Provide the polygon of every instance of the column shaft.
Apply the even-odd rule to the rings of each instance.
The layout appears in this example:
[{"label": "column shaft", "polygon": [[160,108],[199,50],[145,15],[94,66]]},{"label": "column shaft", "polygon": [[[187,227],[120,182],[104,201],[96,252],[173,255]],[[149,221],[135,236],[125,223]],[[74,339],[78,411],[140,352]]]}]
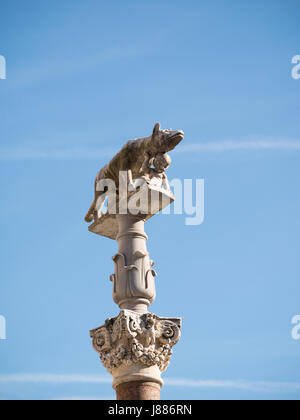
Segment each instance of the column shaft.
[{"label": "column shaft", "polygon": [[145,220],[139,216],[127,215],[118,215],[117,217],[119,228],[117,239],[119,247],[119,252],[113,258],[115,265],[115,273],[112,277],[113,283],[113,298],[120,308],[134,311],[140,313],[146,313],[150,304],[154,301],[156,294],[154,278],[156,274],[153,268],[154,262],[150,260],[149,254],[146,246],[146,242],[148,238],[144,230]]},{"label": "column shaft", "polygon": [[117,400],[134,400],[138,401],[145,400],[160,400],[160,396],[161,388],[157,383],[149,382],[144,382],[139,381],[135,382],[125,383],[118,386],[116,390]]}]

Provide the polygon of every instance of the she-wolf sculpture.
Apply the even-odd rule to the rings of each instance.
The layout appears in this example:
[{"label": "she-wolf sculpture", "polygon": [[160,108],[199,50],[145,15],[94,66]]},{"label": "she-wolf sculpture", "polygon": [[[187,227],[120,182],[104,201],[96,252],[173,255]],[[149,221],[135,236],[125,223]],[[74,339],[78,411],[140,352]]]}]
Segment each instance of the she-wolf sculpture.
[{"label": "she-wolf sculpture", "polygon": [[148,137],[132,140],[127,142],[120,152],[115,155],[112,160],[99,171],[95,181],[95,198],[88,212],[85,217],[85,221],[89,223],[97,218],[97,212],[96,205],[99,198],[106,195],[105,191],[97,191],[98,182],[105,179],[110,179],[114,181],[117,188],[119,187],[119,175],[121,171],[126,171],[129,183],[129,187],[133,185],[133,180],[143,177],[147,178],[153,169],[151,164],[154,164],[155,169],[159,172],[163,173],[166,168],[170,165],[170,159],[167,153],[175,148],[184,138],[184,134],[182,130],[161,130],[158,122],[154,127],[152,135]]}]

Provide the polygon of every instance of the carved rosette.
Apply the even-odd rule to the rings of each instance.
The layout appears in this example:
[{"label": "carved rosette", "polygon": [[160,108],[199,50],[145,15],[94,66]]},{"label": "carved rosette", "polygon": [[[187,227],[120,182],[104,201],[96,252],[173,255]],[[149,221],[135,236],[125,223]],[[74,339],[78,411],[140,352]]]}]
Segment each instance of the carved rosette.
[{"label": "carved rosette", "polygon": [[160,372],[164,372],[168,367],[172,353],[172,347],[180,340],[181,334],[181,318],[161,318],[152,313],[139,314],[135,312],[127,310],[122,310],[118,317],[106,320],[105,325],[91,331],[91,336],[93,340],[93,347],[99,353],[102,363],[107,370],[113,375],[122,368],[128,368],[135,365],[147,367],[157,366]]}]

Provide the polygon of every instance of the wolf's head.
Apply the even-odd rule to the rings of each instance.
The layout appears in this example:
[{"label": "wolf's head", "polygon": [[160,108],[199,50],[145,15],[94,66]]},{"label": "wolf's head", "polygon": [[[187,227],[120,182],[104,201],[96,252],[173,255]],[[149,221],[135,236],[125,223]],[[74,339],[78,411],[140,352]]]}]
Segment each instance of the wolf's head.
[{"label": "wolf's head", "polygon": [[163,130],[160,129],[160,123],[157,123],[154,127],[152,135],[152,141],[155,148],[159,149],[160,152],[165,153],[172,150],[183,140],[184,136],[184,132],[181,130],[175,130],[175,131],[171,129]]}]

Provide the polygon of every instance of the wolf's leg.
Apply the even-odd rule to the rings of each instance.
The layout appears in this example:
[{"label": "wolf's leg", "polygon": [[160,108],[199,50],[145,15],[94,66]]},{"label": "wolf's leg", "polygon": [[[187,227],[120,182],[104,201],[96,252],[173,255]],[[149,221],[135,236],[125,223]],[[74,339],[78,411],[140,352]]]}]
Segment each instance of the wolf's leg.
[{"label": "wolf's leg", "polygon": [[135,184],[133,180],[133,178],[132,171],[130,170],[127,171],[128,185],[128,190],[131,192],[135,191]]}]

